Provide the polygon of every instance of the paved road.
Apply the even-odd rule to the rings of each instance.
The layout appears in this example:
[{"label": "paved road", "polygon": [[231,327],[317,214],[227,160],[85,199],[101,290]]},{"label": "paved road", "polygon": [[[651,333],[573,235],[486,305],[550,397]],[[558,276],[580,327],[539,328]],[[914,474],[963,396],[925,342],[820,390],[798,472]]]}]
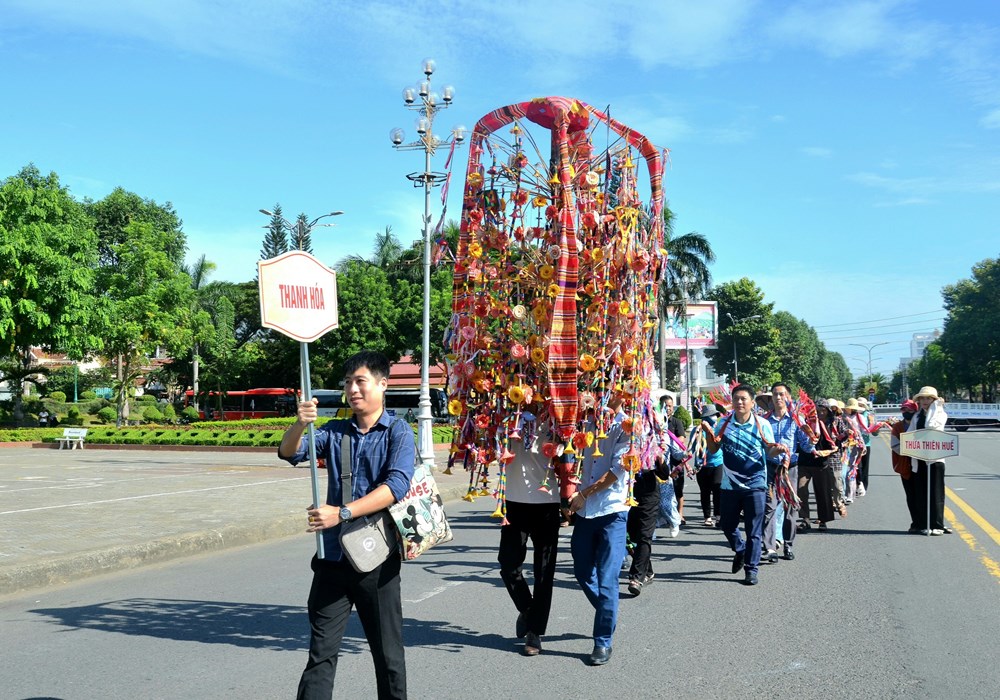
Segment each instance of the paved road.
[{"label": "paved road", "polygon": [[[1000,665],[995,663],[996,630],[1000,627],[1000,574],[988,564],[1000,560],[1000,543],[950,500],[953,517],[980,550],[961,534],[929,538],[905,535],[906,513],[897,477],[889,472],[886,447],[876,442],[871,492],[827,533],[802,535],[795,560],[761,568],[761,585],[746,589],[729,572],[730,554],[716,531],[692,526],[676,540],[658,540],[653,550],[658,579],[637,599],[623,598],[613,661],[597,670],[583,664],[590,647],[591,611],[572,578],[566,546],[561,555],[553,613],[542,656],[530,660],[517,655],[512,633],[514,612],[498,579],[495,560],[498,532],[489,500],[451,502],[447,508],[456,530],[455,541],[404,567],[403,592],[411,698],[669,697],[676,698],[994,698],[1000,683]],[[263,544],[210,553],[7,598],[0,605],[0,697],[117,698],[288,697],[304,662],[307,633],[304,609],[312,538],[298,535]],[[976,513],[990,513],[999,503],[1000,474],[992,458],[1000,444],[997,434],[969,442],[963,435],[963,455],[949,465],[949,487]],[[348,628],[338,685],[344,695],[372,697],[372,666],[357,619]]]}]

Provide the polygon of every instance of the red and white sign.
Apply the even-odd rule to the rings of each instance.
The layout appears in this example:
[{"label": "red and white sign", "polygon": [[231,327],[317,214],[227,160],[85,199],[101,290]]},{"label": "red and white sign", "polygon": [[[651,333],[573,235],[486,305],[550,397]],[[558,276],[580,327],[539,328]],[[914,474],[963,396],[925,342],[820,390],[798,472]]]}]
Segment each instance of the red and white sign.
[{"label": "red and white sign", "polygon": [[290,251],[272,259],[259,261],[258,268],[261,320],[263,327],[274,329],[289,337],[304,342],[313,341],[338,326],[336,272],[328,268],[311,255],[302,251]]},{"label": "red and white sign", "polygon": [[905,433],[900,436],[900,454],[928,462],[936,461],[959,454],[959,441],[957,436],[940,430],[932,429],[924,429]]}]

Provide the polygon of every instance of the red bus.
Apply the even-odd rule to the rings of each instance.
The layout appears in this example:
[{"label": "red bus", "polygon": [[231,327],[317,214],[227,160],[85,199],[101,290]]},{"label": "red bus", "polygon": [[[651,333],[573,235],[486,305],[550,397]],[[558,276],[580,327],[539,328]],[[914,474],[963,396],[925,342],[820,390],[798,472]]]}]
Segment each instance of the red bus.
[{"label": "red bus", "polygon": [[[236,420],[290,416],[295,414],[298,392],[297,390],[285,388],[256,388],[247,390],[235,390],[223,392],[221,397],[222,415],[219,414],[219,392],[213,391],[201,397],[199,413],[202,420]],[[193,390],[185,391],[184,407],[191,405],[193,400]]]}]

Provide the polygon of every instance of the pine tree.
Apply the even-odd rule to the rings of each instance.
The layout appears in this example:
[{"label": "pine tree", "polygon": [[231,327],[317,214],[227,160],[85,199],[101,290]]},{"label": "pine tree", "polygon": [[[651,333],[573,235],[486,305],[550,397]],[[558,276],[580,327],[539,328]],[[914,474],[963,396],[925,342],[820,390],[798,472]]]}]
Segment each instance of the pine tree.
[{"label": "pine tree", "polygon": [[265,260],[270,259],[281,255],[289,250],[289,242],[286,227],[283,221],[282,212],[280,204],[276,204],[263,241],[263,246],[260,253],[260,259]]},{"label": "pine tree", "polygon": [[313,252],[311,245],[311,232],[308,218],[305,213],[300,213],[295,223],[295,228],[291,233],[291,242],[293,248],[312,254]]}]

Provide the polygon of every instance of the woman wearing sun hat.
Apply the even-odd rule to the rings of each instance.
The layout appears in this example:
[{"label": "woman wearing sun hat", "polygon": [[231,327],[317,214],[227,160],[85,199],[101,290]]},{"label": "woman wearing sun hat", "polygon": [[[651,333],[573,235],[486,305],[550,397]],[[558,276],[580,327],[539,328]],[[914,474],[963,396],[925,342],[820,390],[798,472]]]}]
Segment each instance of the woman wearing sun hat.
[{"label": "woman wearing sun hat", "polygon": [[[951,533],[951,529],[944,526],[944,495],[945,461],[941,460],[929,463],[911,457],[917,502],[928,505],[921,508],[922,513],[918,522],[922,534],[938,535]],[[913,397],[919,407],[919,411],[911,423],[911,430],[931,429],[944,430],[947,420],[947,414],[944,409],[944,402],[933,386],[925,386]]]}]

